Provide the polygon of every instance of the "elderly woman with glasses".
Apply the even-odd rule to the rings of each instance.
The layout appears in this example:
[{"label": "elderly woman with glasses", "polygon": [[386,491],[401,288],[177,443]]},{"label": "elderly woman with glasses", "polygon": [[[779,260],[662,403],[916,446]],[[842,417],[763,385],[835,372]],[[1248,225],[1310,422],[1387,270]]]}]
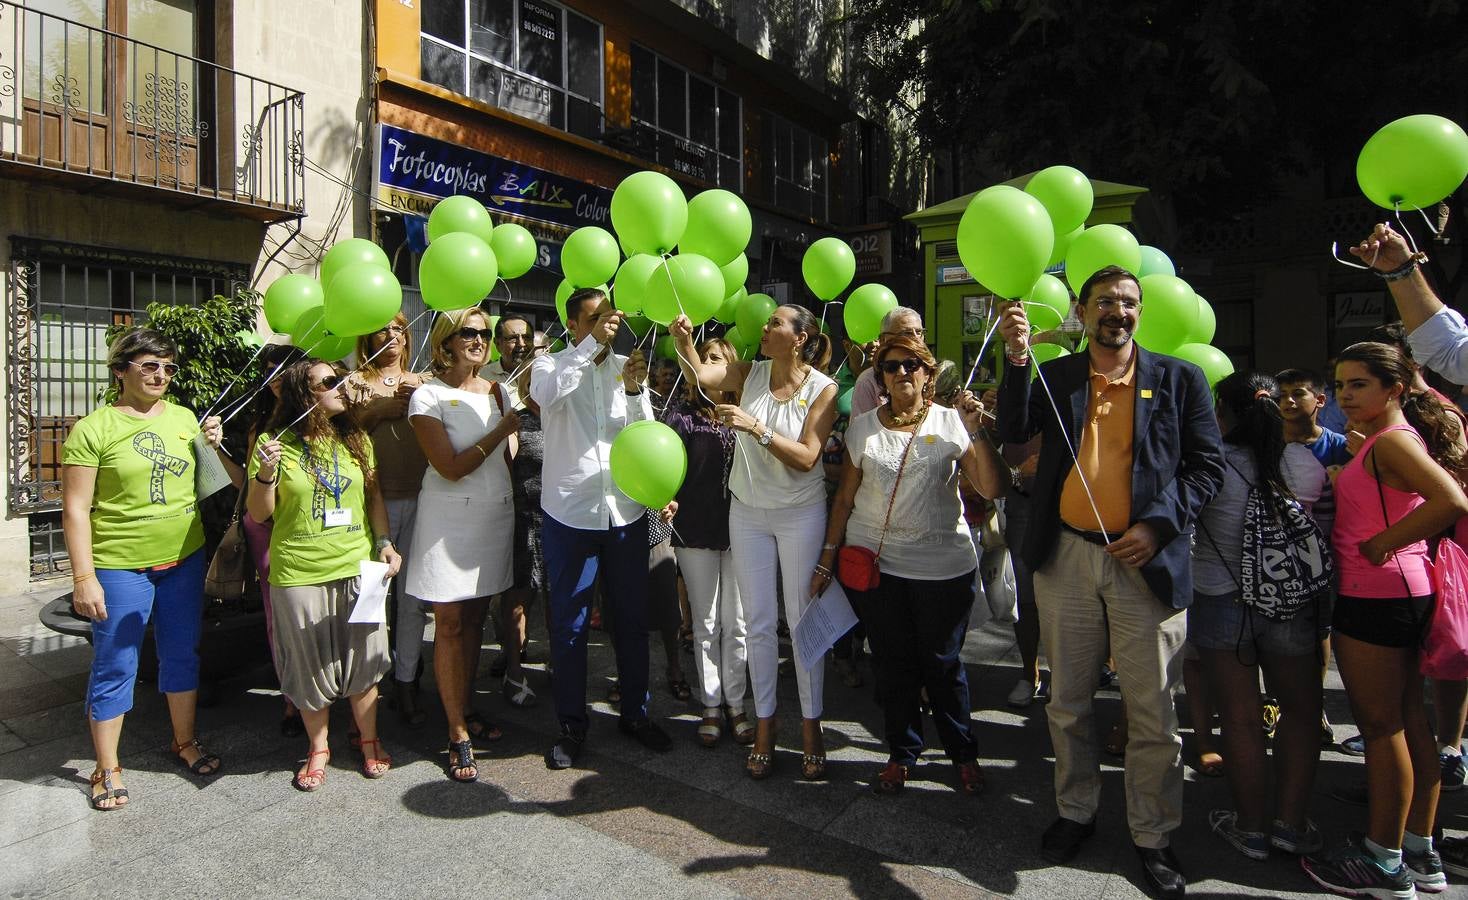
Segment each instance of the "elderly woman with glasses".
[{"label": "elderly woman with glasses", "polygon": [[[196,506],[193,439],[202,430],[192,411],[163,399],[178,369],[175,343],[158,331],[138,327],[119,336],[109,349],[108,370],[114,380],[115,399],[76,422],[63,448],[63,528],[73,571],[73,607],[79,615],[92,619],[93,658],[85,708],[98,762],[91,778],[91,805],[98,810],[114,810],[130,802],[117,755],[124,715],[131,708],[141,646],[151,617],[159,661],[158,687],[166,696],[173,729],[172,753],[197,776],[213,776],[221,770],[220,759],[201,748],[194,731],[199,665],[197,649],[201,631],[204,571],[202,523]],[[211,416],[201,427],[207,443],[217,449],[222,433],[219,419]]]},{"label": "elderly woman with glasses", "polygon": [[309,742],[307,758],[291,782],[299,791],[312,792],[324,785],[329,758],[328,728],[331,703],[345,698],[351,706],[365,778],[379,778],[392,764],[377,734],[377,683],[390,667],[385,624],[349,621],[362,589],[361,562],[375,558],[387,564],[387,577],[395,575],[402,561],[387,535],[389,528],[370,440],[347,412],[342,379],[330,364],[314,358],[292,364],[282,376],[279,403],[262,433],[249,467],[247,511],[257,522],[272,522],[269,571],[273,650],[283,691],[301,712]]},{"label": "elderly woman with glasses", "polygon": [[520,417],[515,414],[501,385],[477,374],[487,361],[493,332],[486,314],[477,307],[439,315],[429,334],[435,375],[413,393],[408,416],[430,466],[423,479],[413,537],[414,556],[408,572],[407,593],[433,605],[435,620],[434,670],[448,724],[449,777],[462,783],[478,780],[471,739],[497,740],[502,734],[492,722],[470,709],[471,682],[478,666],[488,599],[513,586],[512,549],[514,510],[510,468]]},{"label": "elderly woman with glasses", "polygon": [[[944,749],[957,768],[962,791],[976,795],[985,784],[970,718],[967,679],[960,657],[974,595],[975,548],[961,511],[959,484],[964,477],[989,499],[1003,494],[1005,467],[986,440],[978,436],[981,408],[970,393],[961,394],[954,409],[933,403],[936,362],[926,346],[916,337],[901,335],[884,339],[875,356],[885,403],[853,419],[846,432],[847,460],[826,528],[825,547],[848,544],[875,552],[880,574],[875,586],[847,591],[868,629],[890,756],[873,785],[877,793],[897,793],[923,748],[922,697],[924,690]],[[826,549],[814,569],[809,587],[813,596],[829,589],[837,564],[837,549]]]}]

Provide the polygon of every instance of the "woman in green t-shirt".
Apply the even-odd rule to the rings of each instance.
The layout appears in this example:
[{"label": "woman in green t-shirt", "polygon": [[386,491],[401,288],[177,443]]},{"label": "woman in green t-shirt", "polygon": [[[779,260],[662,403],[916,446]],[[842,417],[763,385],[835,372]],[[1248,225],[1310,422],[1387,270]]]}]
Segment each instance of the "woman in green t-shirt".
[{"label": "woman in green t-shirt", "polygon": [[166,694],[174,735],[172,751],[195,774],[207,777],[219,773],[222,761],[202,748],[194,735],[204,583],[203,530],[196,504],[193,439],[202,432],[208,444],[217,450],[223,433],[218,417],[209,417],[201,428],[192,412],[163,399],[178,368],[174,342],[158,331],[138,327],[116,338],[109,351],[108,369],[116,381],[117,399],[82,418],[72,428],[63,448],[63,528],[73,571],[73,608],[92,621],[93,660],[87,695],[87,713],[97,758],[90,801],[96,810],[113,810],[129,802],[116,755],[125,713],[131,709],[140,649],[151,617],[159,660],[159,689]]},{"label": "woman in green t-shirt", "polygon": [[361,588],[361,563],[375,557],[387,565],[387,578],[396,574],[402,562],[391,542],[386,508],[377,481],[371,442],[349,414],[342,390],[344,381],[329,364],[312,358],[293,364],[283,372],[279,402],[250,460],[247,509],[256,522],[272,521],[269,601],[272,607],[274,655],[283,691],[302,713],[310,744],[308,756],[291,783],[301,791],[314,791],[324,783],[328,751],[329,706],[336,700],[347,698],[357,725],[365,777],[378,778],[392,765],[376,733],[377,682],[391,668],[384,615],[375,622],[350,622]]}]

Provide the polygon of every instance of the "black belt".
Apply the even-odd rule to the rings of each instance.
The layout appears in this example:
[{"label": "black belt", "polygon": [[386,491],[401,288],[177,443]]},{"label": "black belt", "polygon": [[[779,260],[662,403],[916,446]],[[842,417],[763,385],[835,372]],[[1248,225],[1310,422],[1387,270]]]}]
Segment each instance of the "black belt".
[{"label": "black belt", "polygon": [[1097,532],[1088,531],[1075,528],[1062,521],[1061,526],[1067,531],[1087,541],[1103,548],[1109,545],[1110,542],[1104,534]]}]

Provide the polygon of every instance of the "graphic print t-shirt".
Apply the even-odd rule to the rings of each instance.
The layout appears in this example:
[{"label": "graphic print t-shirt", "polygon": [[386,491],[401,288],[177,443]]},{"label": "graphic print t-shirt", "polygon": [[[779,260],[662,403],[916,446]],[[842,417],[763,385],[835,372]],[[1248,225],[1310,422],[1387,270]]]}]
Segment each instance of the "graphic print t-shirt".
[{"label": "graphic print t-shirt", "polygon": [[[319,585],[360,574],[360,562],[371,557],[372,539],[367,521],[363,473],[346,447],[334,439],[323,439],[306,448],[296,434],[288,432],[280,437],[282,447],[278,469],[278,482],[270,549],[270,584],[277,587]],[[252,479],[259,470],[259,457],[252,455],[248,473]],[[348,510],[347,522],[327,525],[338,518],[337,509]],[[369,465],[375,465],[370,442],[367,448]]]}]

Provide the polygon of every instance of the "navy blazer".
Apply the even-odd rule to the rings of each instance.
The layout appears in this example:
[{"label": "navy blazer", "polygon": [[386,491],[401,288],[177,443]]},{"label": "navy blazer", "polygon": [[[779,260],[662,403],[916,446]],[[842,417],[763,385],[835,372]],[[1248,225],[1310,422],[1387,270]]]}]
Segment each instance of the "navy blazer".
[{"label": "navy blazer", "polygon": [[[1187,607],[1192,600],[1191,546],[1193,526],[1199,511],[1221,488],[1223,473],[1221,438],[1213,406],[1211,391],[1202,371],[1192,363],[1137,348],[1133,445],[1131,522],[1146,521],[1156,529],[1160,540],[1159,553],[1142,567],[1141,575],[1159,600],[1178,610]],[[1043,436],[1031,498],[1031,519],[1020,554],[1033,571],[1044,565],[1055,548],[1061,526],[1059,505],[1062,488],[1075,462],[1066,442],[1075,447],[1088,409],[1090,358],[1084,351],[1045,363],[1039,368],[1055,404],[1037,379],[1032,382],[1029,367],[1007,364],[999,393],[998,428],[1005,443],[1025,443],[1039,433]],[[1057,422],[1056,408],[1065,418]]]}]

